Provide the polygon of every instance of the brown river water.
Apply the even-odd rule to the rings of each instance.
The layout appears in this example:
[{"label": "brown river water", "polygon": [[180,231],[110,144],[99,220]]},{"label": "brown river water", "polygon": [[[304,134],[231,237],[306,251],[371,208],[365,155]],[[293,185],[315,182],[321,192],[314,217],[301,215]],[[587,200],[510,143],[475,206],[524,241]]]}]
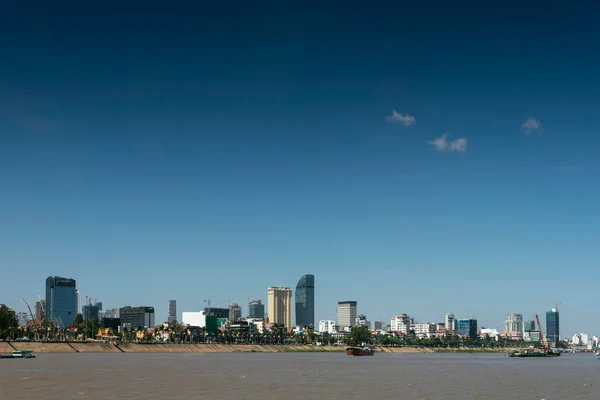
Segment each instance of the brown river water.
[{"label": "brown river water", "polygon": [[37,359],[21,360],[0,360],[0,399],[286,399],[546,399],[600,399],[600,360],[594,355],[564,355],[558,358],[536,359],[513,359],[497,354],[377,354],[373,357],[349,357],[342,353],[271,353],[117,354],[81,354],[39,354]]}]

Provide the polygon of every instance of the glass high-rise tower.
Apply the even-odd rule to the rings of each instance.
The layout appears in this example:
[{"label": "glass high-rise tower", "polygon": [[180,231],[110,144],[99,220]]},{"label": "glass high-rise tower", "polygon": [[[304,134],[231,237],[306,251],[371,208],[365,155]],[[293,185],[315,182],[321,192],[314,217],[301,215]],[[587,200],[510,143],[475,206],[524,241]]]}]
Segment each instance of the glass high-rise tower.
[{"label": "glass high-rise tower", "polygon": [[296,326],[310,326],[314,327],[314,275],[308,274],[301,277],[298,282],[296,287],[295,300],[296,322]]},{"label": "glass high-rise tower", "polygon": [[46,279],[46,316],[47,320],[53,323],[60,328],[69,327],[77,314],[77,297],[76,280],[69,278],[60,277],[56,276],[52,277],[51,276]]},{"label": "glass high-rise tower", "polygon": [[548,342],[550,346],[554,347],[558,347],[560,335],[559,322],[559,313],[557,308],[554,308],[546,313],[546,337]]}]

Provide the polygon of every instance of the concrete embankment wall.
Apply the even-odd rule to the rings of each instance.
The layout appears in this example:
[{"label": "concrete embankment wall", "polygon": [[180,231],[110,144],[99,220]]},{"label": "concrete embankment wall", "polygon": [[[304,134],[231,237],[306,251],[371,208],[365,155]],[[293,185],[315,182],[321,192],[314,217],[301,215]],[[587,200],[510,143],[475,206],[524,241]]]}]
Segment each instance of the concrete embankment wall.
[{"label": "concrete embankment wall", "polygon": [[5,342],[0,342],[0,354],[11,353],[14,349],[9,343]]},{"label": "concrete embankment wall", "polygon": [[30,342],[11,342],[10,344],[17,350],[30,350],[36,353],[76,353],[75,349],[68,343],[52,343]]},{"label": "concrete embankment wall", "polygon": [[106,343],[71,343],[71,345],[76,352],[85,353],[118,353],[122,352],[118,347],[112,344]]},{"label": "concrete embankment wall", "polygon": [[119,349],[126,353],[155,353],[170,352],[195,353],[199,352],[204,353],[222,353],[245,352],[268,352],[272,353],[279,352],[298,352],[321,351],[343,351],[343,348],[332,346],[298,346],[254,345],[239,345],[217,344],[140,344],[126,343],[118,345]]}]

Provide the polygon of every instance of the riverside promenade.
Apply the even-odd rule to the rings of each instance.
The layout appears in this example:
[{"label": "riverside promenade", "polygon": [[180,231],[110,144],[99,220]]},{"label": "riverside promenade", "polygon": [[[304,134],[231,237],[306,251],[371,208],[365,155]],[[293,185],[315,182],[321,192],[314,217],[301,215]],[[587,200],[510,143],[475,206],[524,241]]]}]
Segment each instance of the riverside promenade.
[{"label": "riverside promenade", "polygon": [[[14,350],[30,350],[36,353],[226,353],[255,352],[266,353],[299,352],[342,352],[346,350],[344,346],[291,345],[241,345],[219,344],[151,344],[125,343],[114,344],[99,342],[59,342],[55,343],[43,342],[0,342],[0,353],[10,353]],[[430,353],[437,351],[431,348],[407,347],[387,347],[375,346],[376,351],[383,353]],[[444,349],[443,352],[487,352],[502,353],[514,350],[510,348],[494,349],[487,348],[477,349],[459,348],[455,349]]]}]

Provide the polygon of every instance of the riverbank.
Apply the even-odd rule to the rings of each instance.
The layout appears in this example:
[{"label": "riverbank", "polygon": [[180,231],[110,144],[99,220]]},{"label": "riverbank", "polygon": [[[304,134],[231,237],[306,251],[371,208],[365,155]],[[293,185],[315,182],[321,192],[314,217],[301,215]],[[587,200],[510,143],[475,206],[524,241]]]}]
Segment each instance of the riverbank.
[{"label": "riverbank", "polygon": [[[79,343],[56,343],[34,342],[0,342],[0,353],[9,353],[15,350],[30,350],[36,353],[224,353],[245,352],[250,353],[254,352],[267,353],[296,352],[342,352],[346,349],[342,346],[291,345],[240,345],[218,344],[147,344],[127,343],[113,344],[97,342]],[[509,348],[497,349],[488,348],[476,349],[469,348],[441,349],[410,347],[375,347],[377,352],[388,353],[432,353],[436,352],[451,353],[504,353],[514,350]]]}]

